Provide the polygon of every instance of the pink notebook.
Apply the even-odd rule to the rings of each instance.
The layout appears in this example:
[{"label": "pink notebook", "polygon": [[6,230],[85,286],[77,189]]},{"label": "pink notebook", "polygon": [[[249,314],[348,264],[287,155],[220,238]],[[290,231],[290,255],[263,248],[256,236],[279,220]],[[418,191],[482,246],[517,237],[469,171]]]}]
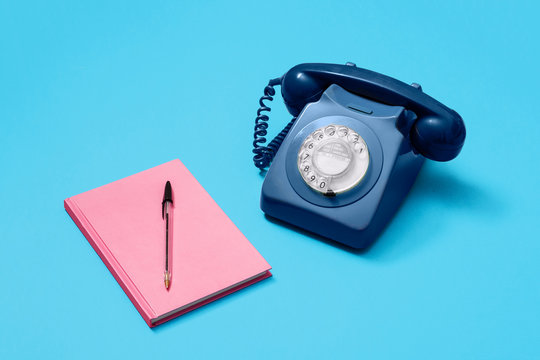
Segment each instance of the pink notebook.
[{"label": "pink notebook", "polygon": [[[238,229],[187,169],[178,159],[84,193],[65,199],[64,204],[66,210],[116,279],[149,326],[155,326],[270,276],[270,266]],[[165,257],[165,226],[161,214],[161,205],[165,183],[169,180],[173,188],[174,204],[170,228],[169,264],[172,275],[169,291],[165,289],[163,280]]]}]

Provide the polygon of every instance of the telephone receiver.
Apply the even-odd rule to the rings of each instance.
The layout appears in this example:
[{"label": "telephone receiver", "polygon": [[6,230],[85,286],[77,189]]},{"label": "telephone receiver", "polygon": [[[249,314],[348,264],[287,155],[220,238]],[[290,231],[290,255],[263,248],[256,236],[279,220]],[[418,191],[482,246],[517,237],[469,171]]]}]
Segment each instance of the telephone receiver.
[{"label": "telephone receiver", "polygon": [[[465,124],[459,114],[423,92],[421,86],[414,83],[410,85],[385,75],[357,67],[352,63],[344,64],[305,63],[293,67],[281,77],[269,81],[260,100],[255,125],[253,148],[255,166],[262,170],[270,166],[263,187],[260,207],[269,215],[356,248],[367,247],[391,218],[414,182],[425,158],[442,162],[454,159],[461,152],[466,136]],[[276,85],[281,85],[281,91],[286,107],[293,118],[281,132],[265,147],[270,108],[264,101],[273,101]],[[284,155],[279,151],[282,144],[286,149]]]},{"label": "telephone receiver", "polygon": [[309,103],[317,101],[326,89],[332,84],[337,84],[351,93],[389,105],[402,106],[415,114],[416,118],[410,130],[409,135],[412,146],[419,153],[429,159],[439,161],[448,161],[454,159],[460,152],[465,140],[466,132],[464,122],[459,114],[423,92],[421,86],[417,84],[410,85],[379,73],[357,67],[352,62],[345,65],[314,63],[299,64],[292,68],[281,78],[270,80],[269,87],[281,84],[281,91],[286,106],[291,115],[298,116],[304,107]]}]

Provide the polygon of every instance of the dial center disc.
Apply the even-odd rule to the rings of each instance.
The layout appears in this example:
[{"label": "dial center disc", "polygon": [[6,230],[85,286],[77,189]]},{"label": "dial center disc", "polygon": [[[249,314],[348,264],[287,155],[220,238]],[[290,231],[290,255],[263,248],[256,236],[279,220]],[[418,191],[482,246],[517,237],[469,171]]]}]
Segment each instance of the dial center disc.
[{"label": "dial center disc", "polygon": [[324,175],[331,176],[339,175],[347,169],[352,159],[351,153],[348,147],[340,140],[330,140],[319,147],[314,151],[313,158],[315,167]]}]

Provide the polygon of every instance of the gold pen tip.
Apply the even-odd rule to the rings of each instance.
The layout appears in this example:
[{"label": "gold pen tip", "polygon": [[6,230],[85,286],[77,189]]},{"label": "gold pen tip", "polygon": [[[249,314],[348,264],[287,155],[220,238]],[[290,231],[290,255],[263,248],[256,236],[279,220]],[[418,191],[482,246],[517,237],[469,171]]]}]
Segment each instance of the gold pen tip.
[{"label": "gold pen tip", "polygon": [[168,289],[169,289],[170,281],[170,274],[167,270],[167,272],[165,272],[164,276],[164,280],[165,288]]}]

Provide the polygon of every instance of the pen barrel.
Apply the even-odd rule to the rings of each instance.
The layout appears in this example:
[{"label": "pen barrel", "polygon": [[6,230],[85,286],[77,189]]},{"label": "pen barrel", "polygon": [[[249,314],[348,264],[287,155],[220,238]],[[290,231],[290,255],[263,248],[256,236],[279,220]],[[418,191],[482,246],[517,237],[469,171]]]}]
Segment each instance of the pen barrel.
[{"label": "pen barrel", "polygon": [[169,217],[168,208],[167,211],[165,215],[165,223],[166,221],[165,229],[166,227],[165,234],[165,269],[167,273],[169,269]]},{"label": "pen barrel", "polygon": [[171,233],[172,229],[169,223],[171,214],[171,205],[173,204],[172,189],[171,185],[169,181],[167,181],[162,202],[162,217],[165,221],[165,262],[164,283],[167,290],[169,289],[170,282],[171,278],[171,270],[169,266],[169,259],[170,247],[169,238],[170,236],[172,241],[172,235]]}]

